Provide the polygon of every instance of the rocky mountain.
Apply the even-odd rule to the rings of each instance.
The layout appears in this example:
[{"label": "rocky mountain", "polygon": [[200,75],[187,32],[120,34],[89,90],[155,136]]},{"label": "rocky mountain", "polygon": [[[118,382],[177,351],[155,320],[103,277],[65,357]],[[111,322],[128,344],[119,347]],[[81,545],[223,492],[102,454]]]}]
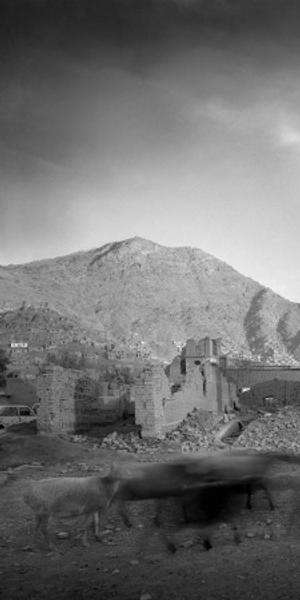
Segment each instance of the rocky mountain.
[{"label": "rocky mountain", "polygon": [[187,247],[173,248],[165,247],[147,240],[135,237],[124,241],[107,244],[99,248],[62,257],[23,264],[0,267],[0,311],[13,311],[20,308],[22,304],[40,307],[46,302],[49,309],[77,324],[79,330],[89,330],[89,335],[98,339],[108,337],[122,343],[138,338],[149,344],[154,355],[167,359],[175,354],[175,347],[190,337],[200,338],[206,335],[221,337],[224,351],[288,362],[294,359],[300,360],[300,306],[281,297],[257,282],[244,276],[225,263],[199,249]]}]

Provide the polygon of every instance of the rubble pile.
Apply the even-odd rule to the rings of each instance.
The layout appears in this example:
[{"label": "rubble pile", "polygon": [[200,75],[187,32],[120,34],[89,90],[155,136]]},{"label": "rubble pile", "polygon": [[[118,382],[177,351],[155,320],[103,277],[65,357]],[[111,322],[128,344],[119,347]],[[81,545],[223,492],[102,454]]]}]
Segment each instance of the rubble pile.
[{"label": "rubble pile", "polygon": [[288,406],[281,409],[274,413],[265,413],[258,416],[255,420],[251,422],[234,443],[234,447],[240,447],[253,448],[259,450],[271,450],[278,449],[282,451],[295,452],[300,452],[300,408]]},{"label": "rubble pile", "polygon": [[195,452],[204,447],[209,448],[217,448],[224,445],[216,436],[220,429],[227,423],[232,420],[236,419],[236,415],[227,414],[221,415],[212,412],[196,410],[187,416],[185,420],[180,423],[177,428],[166,435],[166,439],[181,442],[181,452]]},{"label": "rubble pile", "polygon": [[101,448],[107,448],[117,450],[121,450],[129,452],[138,453],[144,453],[153,452],[160,449],[161,439],[141,439],[137,434],[133,432],[125,433],[119,433],[115,431],[105,436],[100,445]]},{"label": "rubble pile", "polygon": [[[243,414],[238,419],[236,414],[221,414],[200,410],[195,410],[191,413],[173,430],[161,438],[143,439],[134,431],[123,433],[115,431],[105,436],[102,441],[95,440],[95,446],[131,453],[146,454],[152,454],[166,448],[168,452],[174,451],[168,447],[172,445],[183,453],[197,452],[204,448],[215,450],[228,446],[250,448],[258,450],[277,450],[291,452],[300,452],[300,407],[285,407],[275,412],[266,412],[252,411],[248,414]],[[76,441],[84,441],[84,437],[77,436]]]},{"label": "rubble pile", "polygon": [[195,452],[202,448],[219,448],[225,445],[217,436],[218,432],[227,424],[236,419],[236,415],[219,415],[212,412],[195,410],[187,416],[185,420],[180,423],[177,428],[167,433],[162,438],[142,439],[134,432],[122,433],[115,431],[107,435],[102,441],[100,447],[129,452],[140,453],[153,453],[161,449],[164,442],[175,445],[180,447],[182,452]]}]

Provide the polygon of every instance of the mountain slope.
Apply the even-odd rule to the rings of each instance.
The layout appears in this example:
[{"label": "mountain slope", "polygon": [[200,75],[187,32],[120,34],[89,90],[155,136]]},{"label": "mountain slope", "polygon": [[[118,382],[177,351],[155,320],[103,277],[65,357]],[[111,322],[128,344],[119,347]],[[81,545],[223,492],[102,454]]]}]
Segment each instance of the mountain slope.
[{"label": "mountain slope", "polygon": [[174,351],[172,340],[184,342],[188,338],[193,336],[197,338],[207,335],[222,337],[224,350],[240,351],[272,357],[275,350],[283,359],[289,354],[300,357],[300,306],[282,298],[253,280],[242,275],[225,263],[199,249],[185,247],[179,248],[168,248],[140,238],[134,238],[120,242],[112,243],[91,251],[75,253],[69,256],[0,268],[0,310],[16,309],[23,301],[36,306],[47,301],[50,308],[67,317],[78,320],[81,327],[98,332],[104,331],[117,340],[130,339],[135,334],[150,344],[154,353],[168,358]]}]

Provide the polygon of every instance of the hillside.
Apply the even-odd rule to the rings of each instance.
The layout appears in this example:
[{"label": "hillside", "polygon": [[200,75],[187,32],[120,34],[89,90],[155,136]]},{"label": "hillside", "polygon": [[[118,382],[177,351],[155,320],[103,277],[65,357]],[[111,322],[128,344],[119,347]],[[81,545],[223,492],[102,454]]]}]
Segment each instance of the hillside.
[{"label": "hillside", "polygon": [[90,336],[100,337],[106,334],[114,340],[130,342],[135,336],[150,344],[154,355],[169,358],[176,352],[174,343],[185,342],[188,337],[222,337],[224,351],[241,352],[247,355],[267,357],[281,360],[300,359],[300,306],[283,298],[249,278],[242,275],[225,263],[199,249],[186,247],[168,248],[140,238],[131,239],[109,244],[99,248],[62,257],[19,265],[0,266],[0,311],[18,310],[22,304],[40,307],[46,302],[49,308],[78,326],[81,331],[88,330]]},{"label": "hillside", "polygon": [[[67,344],[90,340],[97,341],[97,336],[95,331],[89,332],[80,326],[77,318],[64,316],[44,305],[38,307],[23,304],[22,306],[13,310],[5,311],[0,313],[0,346],[7,346],[11,341],[24,341],[28,342],[31,348],[47,348],[62,344]],[[87,336],[90,332],[90,337]]]}]

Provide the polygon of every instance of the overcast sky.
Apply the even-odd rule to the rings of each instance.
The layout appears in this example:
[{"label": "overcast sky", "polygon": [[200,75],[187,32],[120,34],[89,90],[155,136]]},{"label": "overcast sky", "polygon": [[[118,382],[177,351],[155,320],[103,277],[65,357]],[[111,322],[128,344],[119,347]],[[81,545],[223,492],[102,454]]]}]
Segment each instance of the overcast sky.
[{"label": "overcast sky", "polygon": [[300,2],[286,0],[1,0],[0,9],[0,175],[1,187],[0,264],[21,263],[92,248],[137,235],[168,246],[194,246],[208,252],[289,299],[300,302]]}]

